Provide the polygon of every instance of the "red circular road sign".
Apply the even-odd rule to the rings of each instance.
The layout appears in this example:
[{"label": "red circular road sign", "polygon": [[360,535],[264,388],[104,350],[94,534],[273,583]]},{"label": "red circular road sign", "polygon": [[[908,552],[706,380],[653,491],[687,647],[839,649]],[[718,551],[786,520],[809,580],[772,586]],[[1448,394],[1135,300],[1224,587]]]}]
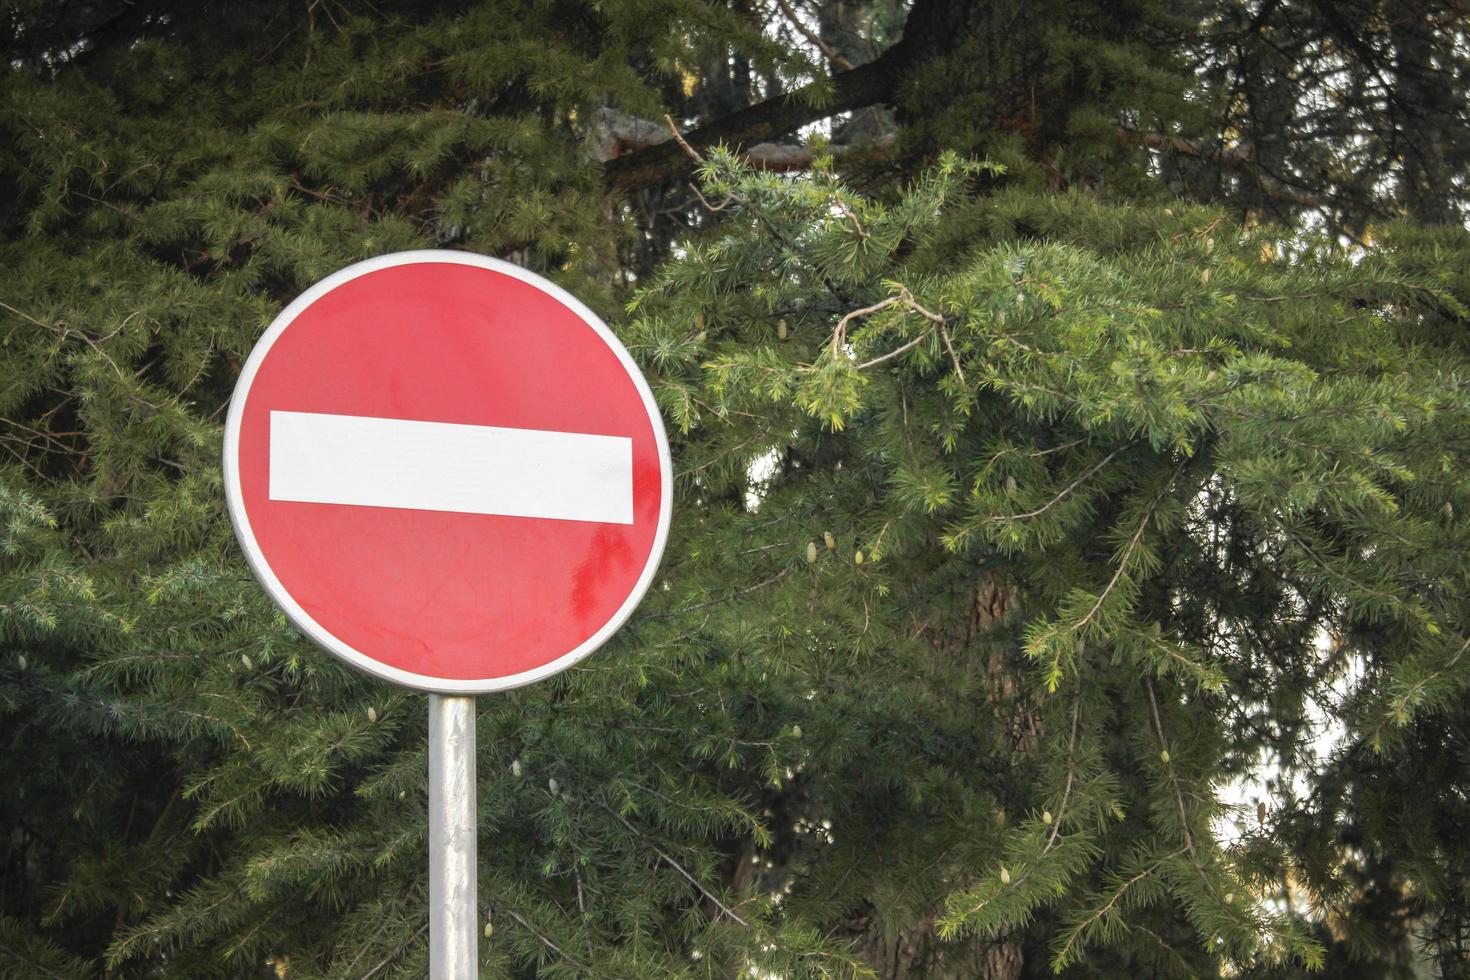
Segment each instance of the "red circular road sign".
[{"label": "red circular road sign", "polygon": [[665,543],[671,511],[672,477],[667,440],[652,394],[626,350],[593,312],[556,285],[508,263],[466,253],[427,250],[393,254],[355,264],[315,285],[283,311],[254,348],[237,383],[225,430],[224,481],[231,519],[254,574],[294,624],[330,652],[383,680],[438,693],[472,694],[520,686],[566,669],[606,641],[629,616],[651,583]]}]

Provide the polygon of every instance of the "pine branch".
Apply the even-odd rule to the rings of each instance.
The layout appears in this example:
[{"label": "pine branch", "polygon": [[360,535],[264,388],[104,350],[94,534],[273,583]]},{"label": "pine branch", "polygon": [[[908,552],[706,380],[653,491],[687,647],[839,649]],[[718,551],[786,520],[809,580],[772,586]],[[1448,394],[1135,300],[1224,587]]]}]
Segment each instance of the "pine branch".
[{"label": "pine branch", "polygon": [[1052,828],[1042,853],[1047,853],[1056,842],[1066,811],[1076,774],[1076,759],[1075,755],[1080,719],[1081,698],[1080,691],[1074,700],[1071,727],[1067,751],[1067,773],[1061,798]]},{"label": "pine branch", "polygon": [[856,369],[860,371],[892,360],[922,343],[929,338],[930,334],[925,332],[887,353],[858,364]]},{"label": "pine branch", "polygon": [[1023,513],[996,515],[986,518],[982,523],[989,524],[1031,519],[1040,516],[1065,499],[1083,483],[1119,455],[1137,444],[1137,439],[1117,447],[1092,466],[1086,470],[1039,508]]},{"label": "pine branch", "polygon": [[1053,957],[1053,965],[1060,973],[1060,966],[1067,962],[1073,948],[1088,928],[1111,912],[1133,887],[1155,873],[1166,862],[1185,853],[1185,847],[1160,857],[1119,885],[1105,903],[1068,931],[1066,941]]},{"label": "pine branch", "polygon": [[379,972],[389,965],[405,951],[408,947],[428,930],[430,922],[425,922],[406,939],[397,945],[390,953],[361,976],[361,980],[369,980]]},{"label": "pine branch", "polygon": [[529,932],[547,948],[576,968],[585,973],[595,973],[595,968],[591,965],[569,954],[558,945],[553,939],[512,908],[502,905],[497,905],[496,910],[504,912]]},{"label": "pine branch", "polygon": [[[829,346],[832,357],[840,357],[842,348],[846,341],[848,325],[855,320],[868,316],[899,303],[935,324],[952,359],[957,376],[964,382],[964,373],[945,329],[946,317],[922,306],[906,286],[901,286],[898,294],[868,306],[851,311],[840,318],[831,335]],[[888,353],[858,365],[856,369],[860,370],[891,360],[920,343],[929,335],[925,332],[915,339]],[[860,224],[856,226],[860,237],[866,237]],[[856,217],[849,215],[856,225]]]},{"label": "pine branch", "polygon": [[[1189,820],[1182,793],[1173,768],[1172,758],[1167,758],[1165,764],[1178,808],[1185,845],[1184,849],[1194,860],[1195,850],[1192,835],[1189,828]],[[1161,721],[1157,702],[1151,680],[1145,676],[1144,681],[1149,700],[1155,729],[1163,755],[1169,757],[1168,744]]]},{"label": "pine branch", "polygon": [[712,606],[726,604],[740,597],[765,588],[783,579],[790,573],[790,568],[785,568],[768,578],[723,597],[709,600],[678,610],[678,614],[682,615]]},{"label": "pine branch", "polygon": [[1108,597],[1114,590],[1122,579],[1128,567],[1130,559],[1141,541],[1145,531],[1157,512],[1159,507],[1185,468],[1187,460],[1182,460],[1175,468],[1173,473],[1156,494],[1140,519],[1137,527],[1120,555],[1114,572],[1110,580],[1098,596],[1096,601],[1084,616],[1072,626],[1072,630],[1079,633],[1098,615]]},{"label": "pine branch", "polygon": [[678,862],[661,849],[657,844],[631,824],[628,820],[605,803],[599,800],[599,805],[623,825],[628,831],[646,842],[649,846],[661,859],[690,883],[710,902],[730,919],[742,927],[749,928],[748,921],[728,907]]}]

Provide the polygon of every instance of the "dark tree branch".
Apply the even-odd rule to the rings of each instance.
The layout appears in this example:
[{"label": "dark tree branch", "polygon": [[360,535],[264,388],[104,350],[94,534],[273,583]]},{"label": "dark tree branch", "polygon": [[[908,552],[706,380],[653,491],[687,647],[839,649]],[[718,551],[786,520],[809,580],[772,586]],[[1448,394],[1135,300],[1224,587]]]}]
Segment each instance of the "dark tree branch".
[{"label": "dark tree branch", "polygon": [[[768,142],[790,133],[807,124],[837,114],[890,100],[910,61],[910,49],[901,41],[875,60],[798,90],[757,103],[684,134],[688,144],[698,152],[718,144],[740,146]],[[630,189],[687,174],[694,163],[682,148],[671,140],[665,140],[608,160],[603,170],[609,187]],[[811,100],[820,85],[831,84],[830,97],[818,103]]]},{"label": "dark tree branch", "polygon": [[[903,38],[874,60],[791,93],[766,100],[705,124],[684,135],[692,149],[700,152],[718,143],[747,148],[791,134],[804,125],[842,113],[893,100],[903,79],[918,65],[952,51],[957,42],[973,30],[976,13],[982,7],[969,0],[915,0],[905,23]],[[609,160],[604,167],[605,180],[611,188],[632,189],[689,173],[693,160],[671,140]],[[815,97],[830,85],[830,90],[819,100]]]},{"label": "dark tree branch", "polygon": [[[594,131],[597,143],[596,154],[599,161],[606,162],[659,145],[671,140],[669,124],[661,127],[658,123],[603,108],[594,118]],[[756,169],[779,172],[811,169],[815,154],[814,147],[791,143],[763,142],[740,147],[738,156],[746,164]],[[895,141],[894,134],[888,133],[863,142],[829,144],[823,151],[835,160],[842,160],[856,155],[879,156],[892,147]],[[692,167],[704,161],[691,146],[684,151]]]},{"label": "dark tree branch", "polygon": [[1249,144],[1241,147],[1228,147],[1220,145],[1204,148],[1196,141],[1154,132],[1140,132],[1121,127],[1118,132],[1121,140],[1129,145],[1142,145],[1168,154],[1193,158],[1205,163],[1216,164],[1246,174],[1273,200],[1284,201],[1308,208],[1320,208],[1324,206],[1322,199],[1315,195],[1291,188],[1279,177],[1269,172],[1257,159]]}]

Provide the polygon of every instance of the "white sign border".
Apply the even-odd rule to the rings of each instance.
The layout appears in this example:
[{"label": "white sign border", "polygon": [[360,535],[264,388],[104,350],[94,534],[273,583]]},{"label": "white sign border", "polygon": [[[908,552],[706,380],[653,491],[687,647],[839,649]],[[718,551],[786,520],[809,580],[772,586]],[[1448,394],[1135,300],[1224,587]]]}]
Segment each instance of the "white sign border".
[{"label": "white sign border", "polygon": [[[472,695],[507,690],[531,684],[572,667],[605,643],[630,617],[653,582],[666,544],[672,513],[673,478],[671,457],[666,432],[658,406],[643,374],[621,342],[594,312],[565,290],[545,278],[505,261],[472,253],[438,249],[425,249],[393,253],[361,261],[342,269],[310,287],[280,313],[257,341],[241,372],[233,393],[224,429],[223,474],[228,513],[251,570],[269,596],[297,628],[330,653],[367,674],[398,685],[435,694]],[[393,667],[356,650],[319,624],[296,602],[275,575],[258,544],[244,507],[238,464],[240,430],[245,405],[258,370],[277,339],[299,315],[327,293],[359,277],[384,269],[419,263],[448,263],[487,269],[531,285],[569,309],[594,330],[620,361],[641,397],[652,427],[659,455],[661,482],[660,516],[649,557],[632,590],[617,611],[597,632],[571,651],[539,667],[507,676],[474,680],[434,677]]]}]

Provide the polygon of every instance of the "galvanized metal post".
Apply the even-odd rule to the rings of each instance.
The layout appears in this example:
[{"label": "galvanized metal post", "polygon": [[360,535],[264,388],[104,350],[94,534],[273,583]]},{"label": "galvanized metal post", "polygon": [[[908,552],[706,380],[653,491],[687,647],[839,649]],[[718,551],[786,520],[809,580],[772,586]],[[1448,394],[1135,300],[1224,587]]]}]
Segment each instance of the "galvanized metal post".
[{"label": "galvanized metal post", "polygon": [[477,812],[475,766],[475,699],[471,696],[429,695],[428,755],[429,759],[430,939],[430,980],[478,980],[477,845]]}]

